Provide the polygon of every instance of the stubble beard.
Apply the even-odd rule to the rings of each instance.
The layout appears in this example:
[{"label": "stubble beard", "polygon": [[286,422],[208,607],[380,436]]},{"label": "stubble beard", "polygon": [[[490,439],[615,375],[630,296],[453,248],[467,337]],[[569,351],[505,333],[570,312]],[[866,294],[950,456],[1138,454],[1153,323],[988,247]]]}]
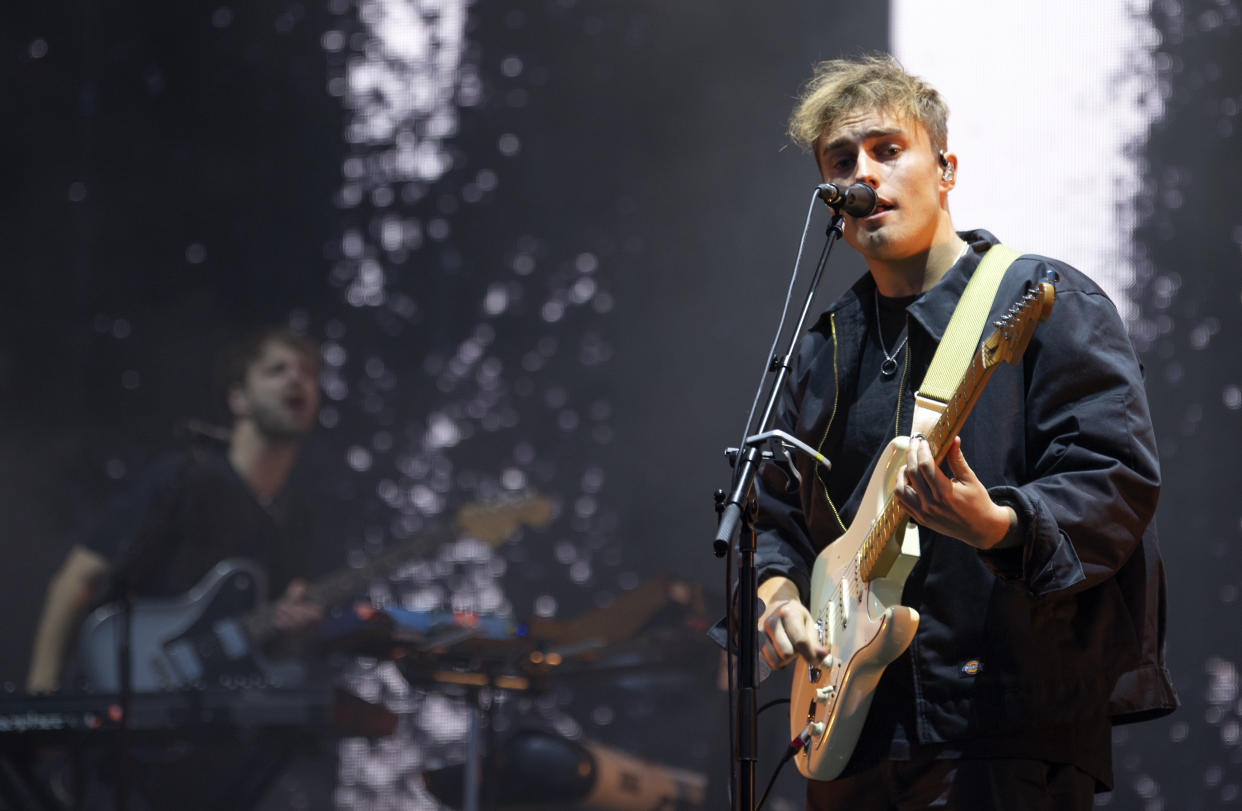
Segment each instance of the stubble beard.
[{"label": "stubble beard", "polygon": [[867,229],[857,224],[847,241],[854,249],[866,259],[873,259],[882,260],[887,259],[892,247],[893,242],[883,225],[874,229]]},{"label": "stubble beard", "polygon": [[285,411],[279,408],[260,407],[253,409],[252,418],[256,431],[267,441],[273,444],[297,444],[310,432],[310,425],[302,423],[299,416]]}]

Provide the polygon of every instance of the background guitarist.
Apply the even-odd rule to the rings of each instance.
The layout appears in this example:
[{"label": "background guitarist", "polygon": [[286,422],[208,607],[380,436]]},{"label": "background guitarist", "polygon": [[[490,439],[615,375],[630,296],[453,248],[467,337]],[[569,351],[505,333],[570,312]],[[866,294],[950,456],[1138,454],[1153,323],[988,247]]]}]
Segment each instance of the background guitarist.
[{"label": "background guitarist", "polygon": [[314,342],[286,327],[263,329],[234,348],[222,363],[222,387],[233,423],[223,451],[200,447],[163,458],[142,474],[132,488],[111,503],[102,520],[81,544],[73,546],[50,584],[35,640],[27,686],[32,693],[58,687],[64,654],[84,607],[108,596],[103,593],[119,572],[136,597],[176,597],[188,591],[221,559],[248,558],[265,567],[271,594],[284,590],[278,622],[293,632],[322,618],[322,608],[303,600],[314,532],[307,511],[283,492],[303,439],[315,424],[318,407],[318,348]]},{"label": "background guitarist", "polygon": [[[219,560],[249,558],[267,571],[269,594],[282,594],[275,622],[292,639],[322,618],[323,608],[306,599],[305,577],[315,573],[314,525],[306,508],[285,492],[302,441],[317,421],[319,353],[316,343],[286,327],[266,328],[238,344],[222,363],[222,388],[233,423],[226,442],[219,450],[201,446],[160,459],[111,504],[100,522],[81,544],[73,546],[50,584],[36,636],[27,686],[32,693],[59,687],[64,654],[84,610],[90,603],[107,601],[119,582],[124,582],[134,597],[176,597],[191,589]],[[152,808],[197,808],[236,807],[230,793],[247,756],[259,761],[261,755],[179,748],[171,743],[155,755],[138,753],[138,796]],[[88,794],[108,792],[93,782]],[[97,764],[100,774],[110,771],[109,764]]]},{"label": "background guitarist", "polygon": [[[1064,263],[1027,254],[1010,266],[996,299],[1004,307],[1051,270],[1059,277],[1052,317],[1037,329],[1020,365],[1001,364],[939,469],[925,440],[912,441],[894,496],[920,527],[921,557],[907,580],[902,601],[922,615],[914,642],[884,673],[852,759],[839,779],[808,783],[810,808],[1090,809],[1093,792],[1111,787],[1111,724],[1164,715],[1177,705],[1164,665],[1164,579],[1153,520],[1160,483],[1156,447],[1138,361],[1117,310],[1097,284]],[[791,138],[812,150],[824,182],[869,184],[877,191],[879,206],[868,218],[845,217],[844,239],[864,257],[870,271],[828,309],[803,340],[776,421],[833,460],[830,474],[801,459],[801,490],[789,494],[774,470],[759,483],[758,561],[762,657],[777,668],[800,656],[815,664],[826,655],[805,605],[814,556],[848,527],[879,454],[890,439],[910,432],[913,397],[965,284],[995,238],[986,231],[955,232],[947,205],[959,164],[947,143],[947,107],[936,91],[885,56],[820,63],[791,118]]]}]

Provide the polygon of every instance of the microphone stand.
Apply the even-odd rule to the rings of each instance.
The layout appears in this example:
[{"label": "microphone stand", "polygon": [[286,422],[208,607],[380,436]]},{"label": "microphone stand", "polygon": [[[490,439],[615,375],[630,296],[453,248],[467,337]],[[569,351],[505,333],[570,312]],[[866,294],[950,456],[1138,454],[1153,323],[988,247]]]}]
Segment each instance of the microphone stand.
[{"label": "microphone stand", "polygon": [[128,811],[131,785],[131,756],[130,715],[133,691],[132,675],[133,601],[129,572],[117,574],[116,581],[121,613],[121,626],[120,635],[116,642],[118,655],[117,661],[119,685],[118,703],[120,716],[117,720],[117,745],[115,750],[118,760],[116,765],[114,789],[114,804],[116,811]]},{"label": "microphone stand", "polygon": [[[720,518],[713,546],[716,557],[723,557],[732,547],[736,536],[739,556],[737,564],[738,670],[736,763],[738,767],[737,782],[733,808],[753,809],[757,752],[757,679],[756,675],[757,643],[757,589],[755,565],[755,538],[754,519],[758,507],[752,487],[762,457],[760,446],[771,437],[765,432],[790,373],[790,365],[833,246],[843,231],[843,216],[835,208],[826,233],[827,240],[811,281],[797,324],[790,336],[788,349],[783,356],[773,356],[768,370],[777,372],[757,432],[745,440],[737,459],[731,493],[717,492],[717,508]],[[734,602],[731,598],[728,610],[732,614]]]}]

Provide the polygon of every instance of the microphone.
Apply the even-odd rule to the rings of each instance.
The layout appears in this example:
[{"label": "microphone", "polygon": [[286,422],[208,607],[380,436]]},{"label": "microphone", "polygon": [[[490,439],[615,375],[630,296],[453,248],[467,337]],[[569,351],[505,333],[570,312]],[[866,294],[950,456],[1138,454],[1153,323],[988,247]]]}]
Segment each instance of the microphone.
[{"label": "microphone", "polygon": [[841,211],[854,217],[864,217],[870,215],[875,209],[877,202],[877,197],[874,189],[864,183],[855,183],[844,189],[834,184],[824,183],[817,186],[819,198],[835,210]]}]

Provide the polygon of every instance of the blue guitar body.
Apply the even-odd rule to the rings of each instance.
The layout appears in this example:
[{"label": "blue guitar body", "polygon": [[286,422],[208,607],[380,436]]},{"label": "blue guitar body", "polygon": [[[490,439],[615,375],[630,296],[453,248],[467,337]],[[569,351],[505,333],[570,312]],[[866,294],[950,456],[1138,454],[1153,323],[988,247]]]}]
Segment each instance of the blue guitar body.
[{"label": "blue guitar body", "polygon": [[[246,629],[245,616],[266,603],[266,579],[257,565],[245,560],[227,560],[218,564],[192,589],[181,597],[164,600],[146,599],[133,601],[131,642],[132,690],[139,692],[182,689],[190,687],[235,687],[286,686],[300,682],[305,670],[297,663],[273,662],[264,657]],[[79,645],[80,668],[91,689],[114,692],[119,690],[119,646],[124,618],[119,606],[111,603],[92,612],[83,625]]]}]

